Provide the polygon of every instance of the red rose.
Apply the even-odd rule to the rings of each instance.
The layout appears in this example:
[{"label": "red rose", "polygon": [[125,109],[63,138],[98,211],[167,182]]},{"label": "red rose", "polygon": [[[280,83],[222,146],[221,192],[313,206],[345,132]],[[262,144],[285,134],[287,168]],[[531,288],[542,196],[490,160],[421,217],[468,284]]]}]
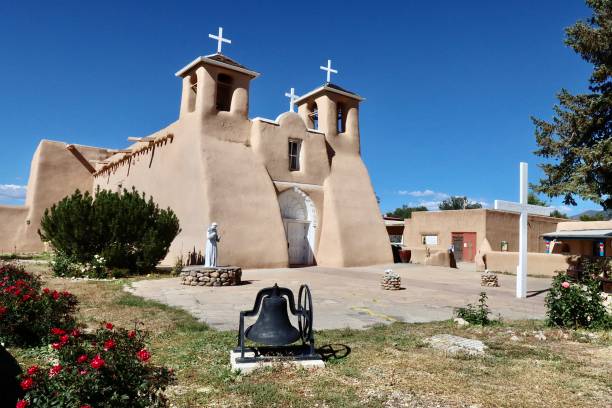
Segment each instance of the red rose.
[{"label": "red rose", "polygon": [[39,368],[37,365],[33,365],[27,369],[27,374],[29,375],[33,375],[38,372]]},{"label": "red rose", "polygon": [[2,315],[6,313],[8,309],[6,307],[2,306],[0,306],[0,315]]},{"label": "red rose", "polygon": [[32,296],[29,294],[25,294],[27,295],[23,295],[22,300],[22,301],[26,302],[25,301],[29,300]]},{"label": "red rose", "polygon": [[114,325],[112,323],[108,322],[105,325],[106,329],[111,330],[113,329]]},{"label": "red rose", "polygon": [[140,361],[145,362],[149,360],[151,356],[150,351],[149,353],[146,349],[142,349],[136,353],[136,356]]},{"label": "red rose", "polygon": [[52,328],[51,331],[52,334],[55,335],[60,335],[60,336],[65,334],[66,333],[63,329],[57,328]]},{"label": "red rose", "polygon": [[49,370],[49,377],[52,377],[60,373],[61,372],[63,367],[59,364],[55,365]]},{"label": "red rose", "polygon": [[79,407],[81,408],[92,408],[90,405],[86,404],[81,406]]},{"label": "red rose", "polygon": [[62,347],[62,345],[63,344],[55,342],[57,343],[52,343],[52,348],[55,350],[60,350]]},{"label": "red rose", "polygon": [[16,408],[25,408],[29,405],[28,401],[24,400],[19,400],[16,404]]},{"label": "red rose", "polygon": [[112,339],[110,339],[104,342],[104,350],[107,351],[111,350],[111,349],[115,348],[116,344],[116,342]]},{"label": "red rose", "polygon": [[132,330],[128,332],[128,337],[131,339],[135,337],[136,336],[136,332],[133,330]]},{"label": "red rose", "polygon": [[78,364],[79,363],[83,363],[87,361],[88,360],[88,356],[86,354],[82,354],[84,355],[80,355],[77,359]]},{"label": "red rose", "polygon": [[60,343],[62,344],[66,344],[69,340],[70,339],[69,335],[65,334],[60,337]]},{"label": "red rose", "polygon": [[43,290],[43,291],[45,294],[49,294],[50,293],[50,289],[45,287]]},{"label": "red rose", "polygon": [[79,337],[81,333],[80,332],[78,329],[73,329],[71,333],[72,336],[75,337]]},{"label": "red rose", "polygon": [[99,369],[105,365],[105,361],[99,356],[101,355],[96,355],[92,360],[90,363],[90,366],[95,369]]},{"label": "red rose", "polygon": [[29,377],[28,377],[21,381],[20,385],[23,390],[26,391],[33,387],[34,383],[33,379]]},{"label": "red rose", "polygon": [[52,294],[52,296],[54,300],[58,300],[60,296],[59,291],[58,293],[55,289]]}]

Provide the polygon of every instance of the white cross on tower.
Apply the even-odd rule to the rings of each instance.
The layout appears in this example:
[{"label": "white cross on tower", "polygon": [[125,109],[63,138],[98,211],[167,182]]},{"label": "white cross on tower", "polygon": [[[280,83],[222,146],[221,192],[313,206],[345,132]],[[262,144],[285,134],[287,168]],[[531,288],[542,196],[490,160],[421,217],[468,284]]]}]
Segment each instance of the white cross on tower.
[{"label": "white cross on tower", "polygon": [[327,66],[320,66],[320,69],[326,71],[327,73],[327,82],[329,83],[331,79],[331,74],[333,73],[337,74],[339,72],[336,70],[331,68],[331,60],[328,60],[327,62]]},{"label": "white cross on tower", "polygon": [[285,96],[289,98],[290,102],[289,106],[290,106],[289,112],[294,112],[294,109],[295,101],[300,97],[294,93],[294,88],[290,88],[290,93],[285,93]]},{"label": "white cross on tower", "polygon": [[528,204],[528,163],[520,162],[520,202],[518,203],[499,200],[494,200],[494,209],[520,213],[519,236],[519,262],[517,267],[516,298],[526,298],[527,286],[526,278],[527,272],[528,214],[549,216],[553,208]]},{"label": "white cross on tower", "polygon": [[221,54],[222,47],[222,43],[224,42],[230,44],[231,44],[231,40],[222,37],[223,32],[223,28],[219,27],[218,35],[209,34],[209,38],[211,38],[217,40],[218,44],[217,45],[217,53]]}]

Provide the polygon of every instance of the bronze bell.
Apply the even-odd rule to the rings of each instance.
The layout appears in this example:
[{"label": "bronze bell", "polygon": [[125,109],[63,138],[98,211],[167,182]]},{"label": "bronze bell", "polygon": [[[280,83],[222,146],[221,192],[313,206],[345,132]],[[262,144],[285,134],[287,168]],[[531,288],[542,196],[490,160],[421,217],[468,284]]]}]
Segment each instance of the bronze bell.
[{"label": "bronze bell", "polygon": [[278,346],[287,345],[295,342],[301,338],[300,332],[290,322],[287,309],[287,301],[284,296],[280,295],[278,286],[274,285],[272,292],[262,299],[262,308],[256,322],[245,330],[245,336],[249,339],[255,342],[271,346]]}]

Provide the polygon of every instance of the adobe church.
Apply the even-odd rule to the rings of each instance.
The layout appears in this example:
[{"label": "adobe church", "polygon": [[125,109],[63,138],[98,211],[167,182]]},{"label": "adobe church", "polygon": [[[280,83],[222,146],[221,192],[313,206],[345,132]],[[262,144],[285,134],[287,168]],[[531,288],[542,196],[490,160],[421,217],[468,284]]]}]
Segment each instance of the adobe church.
[{"label": "adobe church", "polygon": [[219,263],[251,268],[285,267],[291,265],[316,265],[338,267],[389,263],[393,262],[389,240],[368,173],[360,154],[359,105],[363,98],[330,82],[331,64],[321,68],[327,71],[327,82],[300,97],[290,94],[291,109],[273,120],[262,118],[249,119],[249,84],[260,75],[221,53],[221,44],[226,41],[220,28],[218,39],[218,53],[197,58],[176,73],[182,82],[179,120],[145,138],[130,138],[134,143],[123,151],[42,140],[33,156],[25,206],[0,206],[0,252],[17,251],[42,251],[44,247],[37,234],[43,210],[78,189],[94,192],[97,187],[116,191],[133,187],[154,199],[162,208],[170,207],[179,218],[182,231],[173,242],[164,264],[172,264],[177,257],[193,249],[204,250],[206,227],[213,222],[220,224]]}]

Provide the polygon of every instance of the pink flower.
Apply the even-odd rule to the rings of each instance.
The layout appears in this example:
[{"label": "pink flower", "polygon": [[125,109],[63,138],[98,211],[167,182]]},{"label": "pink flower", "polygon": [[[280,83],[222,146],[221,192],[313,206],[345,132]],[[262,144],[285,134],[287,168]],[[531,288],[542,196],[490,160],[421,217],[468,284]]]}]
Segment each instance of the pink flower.
[{"label": "pink flower", "polygon": [[132,330],[128,332],[128,338],[132,339],[133,338],[136,336],[136,332],[133,330]]},{"label": "pink flower", "polygon": [[152,354],[145,349],[142,349],[136,353],[136,356],[140,361],[145,362],[149,360]]},{"label": "pink flower", "polygon": [[570,287],[570,283],[566,281],[564,281],[561,285],[562,287],[567,289],[568,288]]},{"label": "pink flower", "polygon": [[49,377],[52,377],[60,373],[61,372],[63,367],[59,364],[57,364],[52,367],[49,372]]},{"label": "pink flower", "polygon": [[34,382],[32,378],[28,377],[21,381],[20,385],[23,390],[26,391],[30,389],[34,386]]},{"label": "pink flower", "polygon": [[60,337],[60,343],[62,344],[66,344],[69,340],[69,335],[65,334]]},{"label": "pink flower", "polygon": [[83,369],[79,371],[80,376],[81,375],[84,375],[88,373],[89,372],[85,369]]},{"label": "pink flower", "polygon": [[28,401],[24,400],[19,400],[16,404],[16,408],[25,408],[29,405]]},{"label": "pink flower", "polygon": [[79,363],[83,363],[87,361],[88,360],[88,356],[86,354],[82,354],[84,355],[80,355],[77,359],[78,364]]},{"label": "pink flower", "polygon": [[79,407],[81,408],[92,408],[89,404],[85,404],[81,406]]},{"label": "pink flower", "polygon": [[101,355],[96,355],[92,360],[90,363],[90,366],[95,369],[99,369],[105,365],[105,361],[99,356]]},{"label": "pink flower", "polygon": [[37,365],[33,365],[27,369],[27,374],[29,375],[33,375],[38,372],[39,368]]},{"label": "pink flower", "polygon": [[60,328],[52,328],[51,331],[52,334],[55,335],[64,335],[66,331]]},{"label": "pink flower", "polygon": [[73,329],[71,333],[72,336],[75,337],[79,337],[81,333],[80,332],[78,329]]},{"label": "pink flower", "polygon": [[52,348],[55,350],[60,350],[62,348],[62,344],[60,343],[54,342],[56,343],[52,343]]},{"label": "pink flower", "polygon": [[108,351],[116,347],[116,343],[113,339],[109,339],[104,342],[104,351]]}]

